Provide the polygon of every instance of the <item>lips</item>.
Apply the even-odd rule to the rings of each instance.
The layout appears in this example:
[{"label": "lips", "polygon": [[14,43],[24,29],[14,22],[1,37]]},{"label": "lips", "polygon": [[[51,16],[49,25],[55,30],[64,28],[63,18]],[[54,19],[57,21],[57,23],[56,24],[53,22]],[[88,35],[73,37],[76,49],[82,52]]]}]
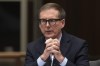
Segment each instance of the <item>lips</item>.
[{"label": "lips", "polygon": [[44,34],[46,38],[50,38],[54,36],[54,32],[51,30],[47,31],[46,30]]},{"label": "lips", "polygon": [[54,31],[51,30],[47,30],[49,31],[45,31],[45,33],[52,33]]}]

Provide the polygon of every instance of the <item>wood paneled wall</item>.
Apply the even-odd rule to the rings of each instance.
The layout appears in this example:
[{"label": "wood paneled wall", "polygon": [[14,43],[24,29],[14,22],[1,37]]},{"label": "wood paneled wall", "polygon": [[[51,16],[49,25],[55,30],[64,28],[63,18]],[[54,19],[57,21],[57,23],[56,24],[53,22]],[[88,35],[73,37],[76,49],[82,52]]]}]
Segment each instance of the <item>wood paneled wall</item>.
[{"label": "wood paneled wall", "polygon": [[44,3],[50,2],[54,2],[59,4],[65,9],[67,13],[66,22],[67,22],[65,27],[64,29],[68,32],[79,37],[84,39],[87,40],[89,47],[89,55],[91,58],[92,59],[100,59],[100,3],[99,5],[100,1],[98,0],[44,0]]}]

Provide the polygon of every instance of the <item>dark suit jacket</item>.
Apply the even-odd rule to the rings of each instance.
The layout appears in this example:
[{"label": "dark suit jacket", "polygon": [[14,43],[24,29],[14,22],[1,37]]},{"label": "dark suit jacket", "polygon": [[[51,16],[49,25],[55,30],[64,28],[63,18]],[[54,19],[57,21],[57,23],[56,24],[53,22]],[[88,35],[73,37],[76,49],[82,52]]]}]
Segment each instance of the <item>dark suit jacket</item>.
[{"label": "dark suit jacket", "polygon": [[[86,40],[83,40],[67,33],[63,32],[62,34],[61,43],[60,41],[61,46],[60,44],[60,49],[64,57],[65,57],[69,60],[68,61],[66,65],[67,66],[89,66],[88,55],[87,56],[88,52],[88,46],[86,42],[84,41]],[[45,39],[46,38],[42,37],[40,39],[36,41],[29,44],[28,45],[26,55],[25,62],[25,66],[39,66],[37,64],[37,60],[42,53],[43,53],[45,46]],[[45,62],[47,63],[43,66],[50,66],[51,61],[49,57]],[[58,61],[55,59],[54,60],[53,66],[60,66]]]}]

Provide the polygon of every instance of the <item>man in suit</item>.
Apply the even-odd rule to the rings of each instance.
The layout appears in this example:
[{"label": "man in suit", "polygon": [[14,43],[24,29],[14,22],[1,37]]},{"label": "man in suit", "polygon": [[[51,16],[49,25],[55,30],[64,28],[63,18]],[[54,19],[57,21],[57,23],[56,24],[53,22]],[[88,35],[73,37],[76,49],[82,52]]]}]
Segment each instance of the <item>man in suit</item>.
[{"label": "man in suit", "polygon": [[45,5],[41,7],[39,14],[39,28],[40,28],[43,35],[41,38],[36,41],[32,42],[33,43],[28,44],[26,55],[25,62],[25,66],[89,66],[88,55],[87,56],[88,52],[88,47],[86,41],[74,36],[67,33],[63,31],[62,30],[65,25],[65,14],[66,14],[63,8],[59,5],[55,3],[49,3],[45,4]]}]

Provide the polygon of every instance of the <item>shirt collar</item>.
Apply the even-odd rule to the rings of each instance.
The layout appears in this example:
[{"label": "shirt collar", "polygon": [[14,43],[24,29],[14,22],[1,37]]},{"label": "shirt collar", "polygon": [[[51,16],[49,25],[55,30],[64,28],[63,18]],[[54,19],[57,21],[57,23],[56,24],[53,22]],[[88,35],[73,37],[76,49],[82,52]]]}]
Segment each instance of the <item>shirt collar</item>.
[{"label": "shirt collar", "polygon": [[61,41],[62,36],[62,32],[61,32],[59,37],[58,40]]}]

